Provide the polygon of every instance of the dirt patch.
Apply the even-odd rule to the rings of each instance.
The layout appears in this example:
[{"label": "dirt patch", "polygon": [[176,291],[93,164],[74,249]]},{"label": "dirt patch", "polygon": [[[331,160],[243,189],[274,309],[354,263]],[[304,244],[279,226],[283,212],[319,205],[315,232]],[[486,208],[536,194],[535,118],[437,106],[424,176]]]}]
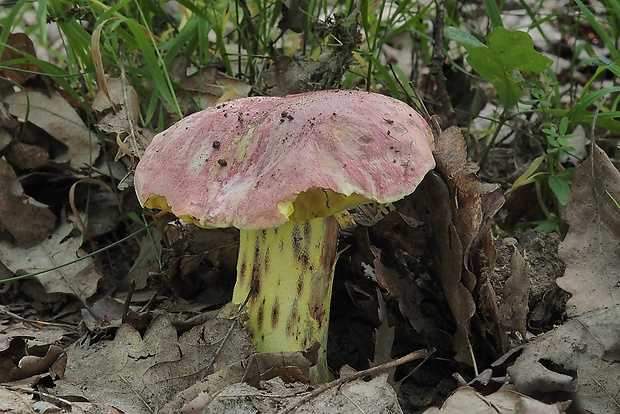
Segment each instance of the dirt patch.
[{"label": "dirt patch", "polygon": [[539,334],[550,329],[556,324],[562,323],[565,319],[564,313],[565,305],[570,295],[556,285],[555,280],[563,275],[565,267],[557,253],[560,237],[557,233],[548,233],[529,229],[524,231],[518,230],[511,236],[500,238],[496,241],[497,257],[493,285],[501,300],[505,283],[512,274],[511,259],[515,249],[518,248],[529,267],[530,281],[530,288],[528,296],[528,303],[527,330],[535,334]]}]

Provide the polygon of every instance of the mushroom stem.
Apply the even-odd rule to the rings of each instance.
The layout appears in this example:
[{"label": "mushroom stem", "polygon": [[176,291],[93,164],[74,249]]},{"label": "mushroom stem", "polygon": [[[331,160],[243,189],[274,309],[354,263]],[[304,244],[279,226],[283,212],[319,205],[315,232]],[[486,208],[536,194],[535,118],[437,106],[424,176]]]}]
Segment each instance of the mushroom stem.
[{"label": "mushroom stem", "polygon": [[330,216],[306,221],[290,221],[278,227],[264,230],[241,230],[239,258],[237,268],[237,280],[234,290],[232,302],[240,306],[246,302],[245,312],[248,318],[246,325],[250,331],[258,352],[304,351],[319,344],[317,364],[311,368],[310,379],[314,382],[327,382],[330,377],[326,358],[328,323],[334,268],[337,258],[337,241],[339,226],[335,218]]}]

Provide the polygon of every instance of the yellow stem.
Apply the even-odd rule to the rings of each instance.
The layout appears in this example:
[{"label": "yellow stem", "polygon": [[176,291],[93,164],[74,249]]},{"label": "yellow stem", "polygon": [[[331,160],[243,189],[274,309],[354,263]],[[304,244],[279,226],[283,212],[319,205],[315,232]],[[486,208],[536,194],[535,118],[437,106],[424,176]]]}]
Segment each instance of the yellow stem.
[{"label": "yellow stem", "polygon": [[259,352],[305,351],[315,345],[319,346],[317,365],[311,368],[311,379],[315,382],[326,382],[330,378],[326,358],[327,335],[334,266],[337,258],[337,240],[339,227],[336,219],[332,216],[304,221],[290,221],[279,227],[265,230],[242,230],[237,268],[237,279],[232,300],[234,304],[241,305],[247,302],[245,309],[248,319],[246,325],[252,334],[256,346]]}]

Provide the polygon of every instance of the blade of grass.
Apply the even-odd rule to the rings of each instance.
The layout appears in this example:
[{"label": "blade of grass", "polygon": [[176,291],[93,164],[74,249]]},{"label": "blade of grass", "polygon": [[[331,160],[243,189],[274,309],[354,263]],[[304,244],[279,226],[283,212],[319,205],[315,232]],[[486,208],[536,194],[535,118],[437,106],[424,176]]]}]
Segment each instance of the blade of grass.
[{"label": "blade of grass", "polygon": [[616,47],[615,43],[609,36],[597,18],[581,0],[575,0],[580,10],[586,18],[588,22],[596,32],[603,41],[608,50],[611,55],[613,61],[620,62],[620,53]]},{"label": "blade of grass", "polygon": [[504,27],[499,7],[496,0],[483,0],[484,6],[486,10],[493,29],[500,27]]},{"label": "blade of grass", "polygon": [[[166,67],[163,63],[163,59],[160,53],[159,49],[152,31],[147,30],[148,38],[156,55],[157,69],[157,79],[156,86],[160,89],[160,93],[162,94],[179,118],[182,118],[183,115],[170,78]],[[145,17],[142,8],[138,7],[144,27],[148,27],[147,23],[148,21]],[[161,81],[163,77],[164,84],[162,86]],[[149,70],[152,71],[153,67],[149,66]]]},{"label": "blade of grass", "polygon": [[161,96],[170,106],[180,119],[183,116],[173,90],[172,84],[167,72],[158,58],[159,53],[153,37],[148,36],[144,33],[143,26],[133,19],[125,19],[124,22],[128,27],[143,55],[147,69],[144,73],[152,79],[155,85],[156,93],[153,94],[150,104],[149,116],[147,116],[145,122],[149,123],[154,112],[154,108],[152,108],[153,102]]}]

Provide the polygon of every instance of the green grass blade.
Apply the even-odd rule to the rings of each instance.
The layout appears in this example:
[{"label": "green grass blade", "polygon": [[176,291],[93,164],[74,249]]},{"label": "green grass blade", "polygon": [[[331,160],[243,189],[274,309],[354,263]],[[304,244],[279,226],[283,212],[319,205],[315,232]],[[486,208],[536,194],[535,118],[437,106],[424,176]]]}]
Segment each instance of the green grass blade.
[{"label": "green grass blade", "polygon": [[[128,27],[144,57],[147,70],[144,71],[145,76],[150,76],[154,83],[157,92],[173,109],[179,118],[183,116],[173,91],[172,85],[165,68],[158,58],[155,41],[152,37],[148,38],[143,29],[143,26],[133,19],[126,19],[125,23]],[[146,122],[150,122],[151,117],[147,117]]]},{"label": "green grass blade", "polygon": [[500,10],[496,1],[497,0],[483,0],[484,5],[491,23],[493,29],[500,27],[504,27],[503,22],[501,16]]},{"label": "green grass blade", "polygon": [[585,6],[581,0],[575,0],[575,1],[579,8],[586,18],[588,22],[596,32],[603,41],[609,52],[614,62],[620,62],[620,53],[616,47],[615,43],[609,36],[595,15]]}]

